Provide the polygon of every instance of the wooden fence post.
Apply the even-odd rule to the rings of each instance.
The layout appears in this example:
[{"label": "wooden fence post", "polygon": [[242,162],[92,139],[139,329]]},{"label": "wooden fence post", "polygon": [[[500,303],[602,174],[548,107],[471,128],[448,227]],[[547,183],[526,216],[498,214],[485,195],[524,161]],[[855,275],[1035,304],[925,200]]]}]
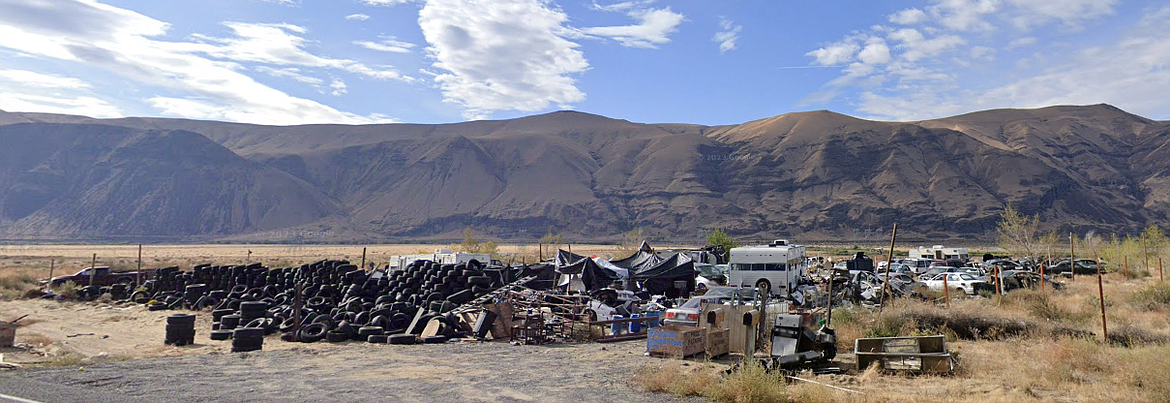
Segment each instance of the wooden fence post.
[{"label": "wooden fence post", "polygon": [[1101,311],[1101,316],[1103,331],[1103,339],[1108,343],[1107,323],[1105,309],[1105,303],[1103,291],[1103,284],[1101,268],[1101,260],[1098,256],[1097,261],[1098,265],[1097,267],[1097,271],[1099,290],[1100,305]]}]

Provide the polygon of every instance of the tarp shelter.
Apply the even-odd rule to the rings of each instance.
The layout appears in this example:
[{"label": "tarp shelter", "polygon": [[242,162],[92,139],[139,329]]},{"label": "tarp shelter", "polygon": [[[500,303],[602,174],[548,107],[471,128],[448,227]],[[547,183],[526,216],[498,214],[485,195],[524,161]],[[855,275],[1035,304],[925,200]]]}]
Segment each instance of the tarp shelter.
[{"label": "tarp shelter", "polygon": [[524,266],[517,277],[523,277],[535,275],[537,277],[528,283],[527,286],[534,289],[543,290],[551,289],[556,285],[558,274],[555,266],[547,264],[533,264]]},{"label": "tarp shelter", "polygon": [[630,270],[632,272],[636,272],[640,270],[647,270],[661,263],[663,259],[657,256],[647,242],[643,241],[639,249],[632,255],[623,259],[610,261],[614,266]]},{"label": "tarp shelter", "polygon": [[570,276],[579,275],[587,291],[592,291],[608,287],[615,281],[625,277],[628,273],[622,273],[603,267],[591,258],[583,258],[567,266],[558,267],[557,272]]},{"label": "tarp shelter", "polygon": [[567,251],[559,249],[555,259],[555,263],[557,267],[562,267],[571,265],[587,257],[579,255]]},{"label": "tarp shelter", "polygon": [[[696,272],[693,261],[688,255],[677,253],[675,255],[653,266],[640,269],[631,273],[631,278],[640,283],[642,290],[652,295],[664,294],[672,298],[693,293],[695,286]],[[676,281],[685,286],[681,289],[675,286]]]}]

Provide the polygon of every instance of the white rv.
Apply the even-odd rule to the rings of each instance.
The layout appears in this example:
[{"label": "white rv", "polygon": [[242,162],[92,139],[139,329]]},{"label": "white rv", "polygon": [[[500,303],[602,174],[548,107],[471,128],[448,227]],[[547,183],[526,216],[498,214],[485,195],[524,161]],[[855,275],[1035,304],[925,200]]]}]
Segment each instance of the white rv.
[{"label": "white rv", "polygon": [[389,270],[391,271],[405,268],[409,264],[417,260],[427,260],[442,264],[455,264],[466,263],[473,259],[485,265],[491,263],[491,254],[477,253],[454,252],[450,249],[436,249],[435,253],[431,254],[417,254],[398,256],[391,256],[389,264]]},{"label": "white rv", "polygon": [[934,245],[929,248],[920,245],[918,248],[910,250],[909,255],[911,258],[915,258],[933,260],[943,260],[958,259],[965,262],[970,259],[968,248],[947,248],[942,245]]},{"label": "white rv", "polygon": [[792,245],[786,240],[776,240],[768,245],[731,248],[729,263],[728,284],[734,286],[757,287],[775,296],[784,297],[799,284],[800,279],[807,275],[806,247],[799,245]]}]

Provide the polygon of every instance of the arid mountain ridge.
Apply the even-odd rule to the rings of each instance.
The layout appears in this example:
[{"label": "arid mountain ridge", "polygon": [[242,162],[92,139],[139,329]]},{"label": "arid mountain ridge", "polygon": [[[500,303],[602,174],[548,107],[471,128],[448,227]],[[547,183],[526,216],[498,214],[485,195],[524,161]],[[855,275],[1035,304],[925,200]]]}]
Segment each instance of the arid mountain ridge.
[{"label": "arid mountain ridge", "polygon": [[552,230],[578,242],[615,240],[636,227],[648,238],[669,242],[697,242],[703,231],[721,227],[744,239],[871,240],[884,239],[895,222],[901,239],[991,241],[999,215],[1008,203],[1027,214],[1040,214],[1047,230],[1131,234],[1150,224],[1165,225],[1170,208],[1170,122],[1149,120],[1106,105],[991,110],[920,122],[877,122],[824,111],[791,113],[737,125],[641,124],[577,112],[558,112],[515,119],[432,125],[417,124],[269,126],[162,118],[95,119],[68,115],[0,112],[0,240],[103,241],[130,240],[304,242],[378,242],[455,238],[467,226],[492,238],[532,240]]}]

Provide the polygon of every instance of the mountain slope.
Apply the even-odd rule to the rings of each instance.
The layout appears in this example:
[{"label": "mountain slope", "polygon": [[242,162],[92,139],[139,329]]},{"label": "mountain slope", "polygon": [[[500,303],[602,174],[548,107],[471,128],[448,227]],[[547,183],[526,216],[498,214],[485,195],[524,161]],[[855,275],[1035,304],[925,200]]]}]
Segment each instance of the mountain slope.
[{"label": "mountain slope", "polygon": [[279,229],[309,223],[338,212],[337,206],[313,187],[281,171],[248,161],[196,133],[181,131],[152,132],[113,126],[74,124],[24,123],[0,126],[0,142],[7,145],[0,150],[0,231],[9,238],[82,238],[157,237],[183,239],[193,236],[210,236]]},{"label": "mountain slope", "polygon": [[[1105,104],[1021,110],[993,110],[922,122],[874,122],[825,111],[791,113],[737,125],[711,127],[682,124],[641,124],[577,112],[558,112],[516,119],[443,124],[265,126],[155,118],[95,119],[73,116],[0,112],[0,134],[23,144],[20,150],[0,151],[0,239],[31,235],[48,237],[160,235],[174,237],[219,237],[271,241],[273,229],[330,231],[348,240],[368,241],[452,236],[469,225],[496,236],[533,239],[552,229],[580,239],[606,240],[634,228],[660,240],[695,241],[702,229],[725,228],[738,236],[765,238],[783,235],[806,239],[877,239],[897,221],[903,239],[991,238],[999,215],[1008,203],[1028,214],[1040,214],[1047,229],[1130,233],[1150,224],[1166,223],[1170,198],[1170,124],[1136,116]],[[181,199],[182,194],[199,194],[198,203]]]}]

